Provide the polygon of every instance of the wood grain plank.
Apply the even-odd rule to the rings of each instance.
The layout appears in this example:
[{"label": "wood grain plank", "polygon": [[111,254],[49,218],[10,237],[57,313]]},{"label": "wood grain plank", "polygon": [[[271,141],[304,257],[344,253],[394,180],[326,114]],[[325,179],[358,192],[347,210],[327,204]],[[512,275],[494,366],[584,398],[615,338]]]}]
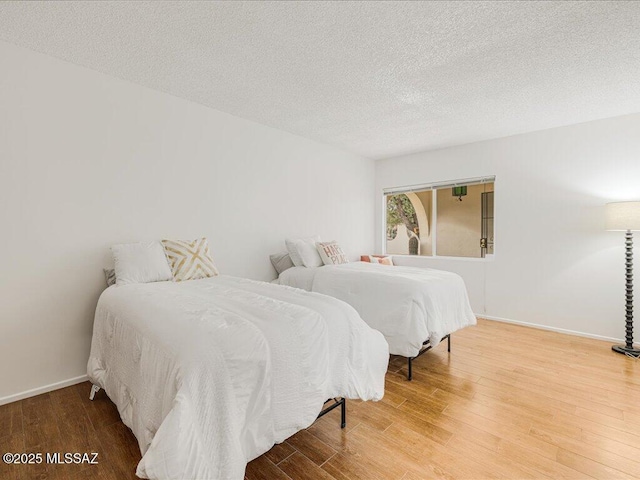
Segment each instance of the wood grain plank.
[{"label": "wood grain plank", "polygon": [[322,469],[329,474],[331,478],[339,480],[386,480],[388,478],[384,472],[380,471],[377,465],[366,458],[358,458],[340,453],[337,454],[322,465]]},{"label": "wood grain plank", "polygon": [[92,465],[84,469],[77,472],[72,473],[70,476],[66,477],[69,480],[110,480],[117,478],[112,470],[110,465],[105,462],[103,462],[96,465]]},{"label": "wood grain plank", "polygon": [[575,439],[540,427],[534,426],[531,430],[530,434],[558,446],[561,449],[582,456],[599,463],[630,474],[640,479],[640,456],[633,459],[626,458],[618,454],[593,445],[587,444],[584,441]]},{"label": "wood grain plank", "polygon": [[[98,453],[98,461],[105,458],[105,453],[94,428],[84,408],[75,386],[57,390],[55,395],[50,396],[52,409],[60,432],[64,439],[65,449],[62,453]],[[91,465],[70,463],[72,464],[51,465],[47,468],[61,478],[68,478],[84,469],[88,469]],[[106,474],[102,471],[94,468],[97,474]]]},{"label": "wood grain plank", "polygon": [[551,459],[534,451],[521,444],[512,442],[508,440],[503,439],[499,447],[498,452],[503,456],[510,459],[517,464],[525,465],[534,470],[540,472],[541,475],[555,479],[590,479],[594,477],[565,466],[555,461],[558,449],[554,449],[556,453],[555,457]]},{"label": "wood grain plank", "polygon": [[248,463],[245,472],[245,478],[248,480],[292,480],[283,470],[279,468],[265,456],[263,455]]},{"label": "wood grain plank", "polygon": [[269,451],[264,454],[269,460],[275,464],[279,463],[281,461],[296,451],[292,446],[285,442],[274,445]]},{"label": "wood grain plank", "polygon": [[61,434],[58,428],[58,424],[51,399],[51,394],[45,394],[24,400],[22,405],[23,415],[23,425],[25,441],[25,448],[35,451],[51,444],[60,445],[64,444]]},{"label": "wood grain plank", "polygon": [[330,480],[333,478],[328,473],[313,462],[304,455],[299,452],[296,452],[284,460],[277,466],[293,480]]},{"label": "wood grain plank", "polygon": [[116,406],[109,399],[102,388],[96,395],[93,401],[89,400],[89,396],[91,388],[89,381],[75,386],[76,393],[81,402],[83,407],[87,414],[96,431],[104,427],[120,422],[120,417]]},{"label": "wood grain plank", "polygon": [[599,480],[630,480],[639,478],[616,469],[607,466],[580,455],[563,449],[559,449],[557,461],[560,463],[575,470],[591,476]]},{"label": "wood grain plank", "polygon": [[287,440],[287,443],[319,466],[326,462],[330,458],[338,452],[310,433],[305,430],[302,430]]},{"label": "wood grain plank", "polygon": [[135,474],[136,469],[141,457],[140,451],[134,435],[123,423],[116,423],[99,429],[98,434],[102,448],[105,453],[105,457],[112,469],[116,478],[124,480],[129,479],[133,480],[138,478]]},{"label": "wood grain plank", "polygon": [[19,435],[23,434],[23,424],[22,402],[16,402],[0,406],[0,439],[6,436]]},{"label": "wood grain plank", "polygon": [[[15,431],[13,434],[0,436],[0,455],[7,453],[21,453],[26,452],[24,441],[24,435],[20,431]],[[20,480],[25,477],[25,468],[21,465],[6,464],[4,461],[0,461],[0,479],[13,480]]]}]

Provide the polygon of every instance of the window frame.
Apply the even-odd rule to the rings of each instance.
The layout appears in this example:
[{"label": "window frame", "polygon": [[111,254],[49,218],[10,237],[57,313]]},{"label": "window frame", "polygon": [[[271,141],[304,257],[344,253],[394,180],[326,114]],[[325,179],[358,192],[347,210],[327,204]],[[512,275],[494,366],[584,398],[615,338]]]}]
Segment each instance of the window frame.
[{"label": "window frame", "polygon": [[[452,188],[456,186],[485,184],[488,183],[493,183],[494,198],[494,228],[493,235],[495,244],[496,229],[495,218],[495,205],[496,175],[488,175],[486,176],[469,178],[403,186],[383,188],[382,195],[382,253],[385,255],[393,255],[393,257],[435,259],[467,261],[493,261],[496,255],[495,248],[493,254],[488,254],[483,257],[447,256],[437,254],[437,194],[437,190],[445,188]],[[431,203],[431,211],[432,219],[430,227],[432,234],[432,255],[389,254],[387,251],[387,196],[391,195],[431,191],[432,198]]]}]

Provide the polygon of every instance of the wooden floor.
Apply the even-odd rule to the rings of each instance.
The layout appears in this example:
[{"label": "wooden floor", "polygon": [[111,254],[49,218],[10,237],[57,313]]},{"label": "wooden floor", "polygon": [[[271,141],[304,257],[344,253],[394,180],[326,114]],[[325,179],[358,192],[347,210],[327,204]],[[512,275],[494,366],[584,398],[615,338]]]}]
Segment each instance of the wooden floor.
[{"label": "wooden floor", "polygon": [[[444,344],[414,361],[414,381],[406,382],[406,360],[393,356],[387,378],[385,398],[380,402],[348,402],[348,428],[340,430],[338,409],[247,465],[247,480],[308,479],[388,479],[579,478],[616,479],[640,478],[640,362],[611,352],[608,343],[482,320],[477,327],[467,329],[452,336],[452,352],[448,355]],[[87,398],[91,385],[86,383],[0,407],[0,452],[99,452],[99,466],[52,465],[8,466],[0,463],[0,479],[136,479],[134,472],[140,456],[135,436],[120,422],[116,409],[102,391],[92,403]]]}]

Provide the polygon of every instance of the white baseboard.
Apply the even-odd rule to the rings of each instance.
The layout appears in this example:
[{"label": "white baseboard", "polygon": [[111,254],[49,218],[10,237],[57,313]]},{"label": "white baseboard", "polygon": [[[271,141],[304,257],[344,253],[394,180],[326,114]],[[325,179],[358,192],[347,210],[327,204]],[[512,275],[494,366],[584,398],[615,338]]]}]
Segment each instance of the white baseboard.
[{"label": "white baseboard", "polygon": [[582,332],[559,328],[549,326],[526,322],[483,314],[475,314],[477,317],[500,322],[514,324],[544,330],[551,331],[563,334],[571,335],[594,339],[606,341],[621,344],[625,343],[624,339],[603,336]]},{"label": "white baseboard", "polygon": [[0,406],[10,403],[53,391],[87,381],[89,376],[85,375],[65,380],[44,386],[36,388],[12,395],[7,396],[0,398]]}]

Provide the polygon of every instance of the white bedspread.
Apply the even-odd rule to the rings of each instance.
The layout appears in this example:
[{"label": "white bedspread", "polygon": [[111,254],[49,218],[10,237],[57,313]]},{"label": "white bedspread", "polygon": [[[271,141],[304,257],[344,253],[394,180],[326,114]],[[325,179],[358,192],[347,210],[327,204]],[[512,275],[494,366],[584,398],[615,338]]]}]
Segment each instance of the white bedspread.
[{"label": "white bedspread", "polygon": [[327,398],[340,397],[379,400],[384,394],[384,378],[388,361],[388,347],[382,335],[368,327],[351,307],[332,298],[266,283],[224,276],[178,283],[167,282],[109,287],[102,295],[97,307],[88,373],[91,381],[102,387],[117,406],[123,421],[136,434],[143,457],[137,468],[138,476],[155,479],[243,479],[246,463],[313,422]]},{"label": "white bedspread", "polygon": [[444,336],[467,326],[476,324],[476,319],[471,309],[464,281],[459,275],[449,272],[431,269],[381,265],[363,262],[314,268],[296,267],[284,271],[279,278],[280,284],[292,286],[332,296],[351,304],[371,327],[383,333],[389,345],[390,353],[410,357],[418,353],[424,341],[428,339],[435,347]]}]

